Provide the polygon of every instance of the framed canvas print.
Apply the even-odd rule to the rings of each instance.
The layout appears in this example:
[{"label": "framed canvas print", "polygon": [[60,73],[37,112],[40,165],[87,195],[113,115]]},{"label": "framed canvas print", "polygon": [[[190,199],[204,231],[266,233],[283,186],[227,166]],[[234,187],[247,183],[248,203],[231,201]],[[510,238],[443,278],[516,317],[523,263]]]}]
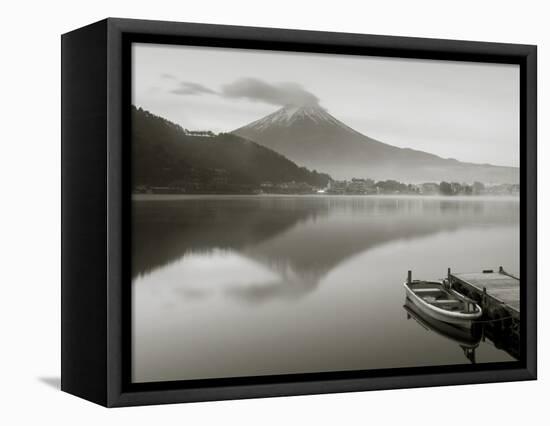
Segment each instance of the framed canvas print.
[{"label": "framed canvas print", "polygon": [[102,405],[118,406],[536,379],[536,46],[117,19],[107,19],[62,36],[62,389]]}]

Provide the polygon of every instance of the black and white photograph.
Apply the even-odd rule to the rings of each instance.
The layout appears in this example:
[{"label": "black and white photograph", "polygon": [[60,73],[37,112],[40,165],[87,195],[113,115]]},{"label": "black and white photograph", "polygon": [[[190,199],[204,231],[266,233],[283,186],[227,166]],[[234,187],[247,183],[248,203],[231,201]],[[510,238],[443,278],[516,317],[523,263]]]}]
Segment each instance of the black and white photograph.
[{"label": "black and white photograph", "polygon": [[512,363],[520,360],[520,66],[511,64],[245,49],[135,42],[131,48],[131,213],[132,219],[131,300],[131,379],[133,383],[420,367]]},{"label": "black and white photograph", "polygon": [[396,0],[357,2],[219,0],[138,2],[129,0],[83,2],[27,0],[3,3],[2,48],[2,261],[2,404],[0,425],[111,426],[351,426],[356,424],[414,426],[538,426],[548,415],[550,337],[546,257],[550,250],[550,162],[549,125],[550,26],[543,2]]}]

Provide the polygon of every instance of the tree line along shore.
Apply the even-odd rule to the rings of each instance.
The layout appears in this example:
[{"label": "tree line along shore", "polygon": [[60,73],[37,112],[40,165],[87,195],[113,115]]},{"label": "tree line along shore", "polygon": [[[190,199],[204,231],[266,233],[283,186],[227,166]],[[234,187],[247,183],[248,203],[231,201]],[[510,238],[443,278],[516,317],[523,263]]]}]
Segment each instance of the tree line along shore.
[{"label": "tree line along shore", "polygon": [[478,181],[472,184],[453,182],[429,182],[417,184],[405,183],[394,180],[386,180],[376,181],[372,179],[330,180],[326,186],[318,186],[305,182],[292,181],[288,182],[277,182],[265,181],[258,184],[252,183],[231,183],[223,174],[207,181],[199,179],[191,179],[187,181],[178,181],[171,184],[162,186],[146,185],[134,185],[133,193],[172,194],[281,194],[304,195],[318,194],[331,195],[369,195],[392,194],[425,195],[440,195],[451,196],[464,195],[468,196],[485,195],[519,195],[519,184],[484,184]]}]

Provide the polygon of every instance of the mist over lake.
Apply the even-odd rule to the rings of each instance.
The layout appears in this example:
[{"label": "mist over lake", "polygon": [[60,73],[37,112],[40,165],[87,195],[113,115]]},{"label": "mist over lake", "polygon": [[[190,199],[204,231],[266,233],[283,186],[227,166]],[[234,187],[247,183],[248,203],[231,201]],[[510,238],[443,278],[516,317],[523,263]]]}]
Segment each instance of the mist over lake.
[{"label": "mist over lake", "polygon": [[132,203],[133,226],[132,287],[133,381],[138,382],[296,373],[514,361],[513,357],[489,340],[465,341],[459,337],[451,338],[427,327],[406,308],[403,284],[408,269],[421,279],[437,279],[445,276],[447,267],[463,273],[503,265],[509,272],[519,274],[519,199],[503,197],[341,196],[246,196],[134,195]]}]

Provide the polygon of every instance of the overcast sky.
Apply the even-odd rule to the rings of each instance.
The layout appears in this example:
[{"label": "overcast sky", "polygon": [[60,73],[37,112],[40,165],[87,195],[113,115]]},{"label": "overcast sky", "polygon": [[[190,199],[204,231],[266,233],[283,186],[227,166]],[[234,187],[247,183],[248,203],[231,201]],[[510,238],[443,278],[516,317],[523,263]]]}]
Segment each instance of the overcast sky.
[{"label": "overcast sky", "polygon": [[269,114],[287,103],[319,104],[338,119],[366,135],[392,145],[412,148],[463,161],[501,165],[519,166],[519,66],[510,65],[300,53],[145,44],[133,44],[133,104],[141,107],[190,129],[230,131]]}]

